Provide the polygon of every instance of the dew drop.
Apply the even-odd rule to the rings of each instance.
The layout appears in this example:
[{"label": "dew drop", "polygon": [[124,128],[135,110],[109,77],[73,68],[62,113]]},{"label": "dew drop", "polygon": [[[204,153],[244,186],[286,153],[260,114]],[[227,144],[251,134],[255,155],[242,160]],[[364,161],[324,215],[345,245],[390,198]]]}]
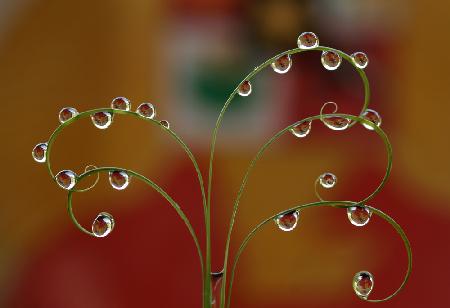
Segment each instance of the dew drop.
[{"label": "dew drop", "polygon": [[145,118],[152,119],[156,116],[156,112],[154,106],[150,103],[143,103],[138,107],[136,112],[141,116]]},{"label": "dew drop", "polygon": [[48,147],[47,143],[39,143],[34,147],[32,151],[32,155],[35,161],[41,163],[47,162],[46,161],[46,159],[47,145]]},{"label": "dew drop", "polygon": [[238,94],[241,96],[247,96],[251,94],[252,90],[252,86],[250,82],[251,81],[245,81],[241,83],[238,89]]},{"label": "dew drop", "polygon": [[91,116],[92,121],[95,126],[100,129],[105,129],[109,127],[112,123],[112,119],[113,117],[111,113],[109,112],[102,112],[104,111],[95,113],[92,115]]},{"label": "dew drop", "polygon": [[69,170],[61,170],[55,177],[55,179],[58,185],[62,188],[68,190],[72,189],[75,186],[76,182],[76,175],[73,171]]},{"label": "dew drop", "polygon": [[328,172],[326,173],[324,173],[319,177],[319,181],[322,187],[327,188],[327,189],[332,188],[336,185],[337,181],[337,177],[333,174]]},{"label": "dew drop", "polygon": [[113,217],[109,213],[104,212],[100,213],[99,213],[95,219],[92,224],[92,230],[93,234],[97,237],[105,237],[111,233],[114,227],[115,223]]},{"label": "dew drop", "polygon": [[166,120],[162,120],[161,119],[160,124],[167,129],[171,128],[170,127],[170,123]]},{"label": "dew drop", "polygon": [[298,38],[297,43],[299,48],[302,49],[310,49],[315,48],[319,46],[319,40],[316,34],[312,32],[303,32]]},{"label": "dew drop", "polygon": [[323,51],[322,55],[321,56],[321,61],[324,67],[328,70],[335,70],[340,66],[341,62],[341,56],[337,53],[333,51]]},{"label": "dew drop", "polygon": [[350,120],[346,118],[342,117],[334,116],[327,116],[329,117],[324,117],[322,120],[325,125],[329,128],[333,130],[337,130],[339,131],[344,130],[348,128],[350,124]]},{"label": "dew drop", "polygon": [[287,73],[290,69],[292,65],[291,55],[287,54],[276,59],[271,65],[271,66],[276,73],[278,73],[282,74]]},{"label": "dew drop", "polygon": [[112,187],[118,190],[122,190],[126,188],[129,184],[130,180],[128,173],[122,170],[115,170],[109,172],[109,180]]},{"label": "dew drop", "polygon": [[[362,117],[366,120],[371,122],[377,126],[379,128],[382,122],[382,119],[378,112],[377,112],[374,110],[370,109],[366,109],[366,110],[362,115]],[[367,124],[363,123],[363,126],[369,130],[374,130],[374,128]]]},{"label": "dew drop", "polygon": [[220,303],[220,294],[221,286],[223,275],[223,270],[219,272],[212,272],[211,274],[211,278],[212,298],[212,303],[213,307],[219,307]]},{"label": "dew drop", "polygon": [[294,230],[297,225],[298,221],[299,213],[296,209],[295,211],[289,212],[278,216],[275,221],[276,225],[283,231],[287,231],[286,232]]},{"label": "dew drop", "polygon": [[291,129],[292,134],[297,137],[301,138],[305,137],[310,133],[311,129],[312,121],[302,121]]},{"label": "dew drop", "polygon": [[59,113],[59,120],[62,124],[63,123],[78,115],[78,111],[74,108],[70,107],[66,107],[62,109],[61,110]]},{"label": "dew drop", "polygon": [[351,207],[347,208],[347,215],[350,222],[354,225],[359,227],[361,226],[365,226],[369,221],[371,217],[372,213],[367,207],[361,206],[353,206],[355,207]]},{"label": "dew drop", "polygon": [[130,102],[127,98],[123,97],[117,97],[113,99],[111,103],[111,107],[114,109],[128,111],[130,110],[131,106]]},{"label": "dew drop", "polygon": [[363,69],[367,67],[369,60],[366,54],[362,52],[356,52],[351,55],[351,56],[353,63],[359,68]]},{"label": "dew drop", "polygon": [[353,279],[353,288],[357,296],[358,296],[363,299],[367,299],[369,295],[373,289],[374,284],[374,280],[373,275],[369,272],[365,271],[361,271],[361,272],[356,273]]}]

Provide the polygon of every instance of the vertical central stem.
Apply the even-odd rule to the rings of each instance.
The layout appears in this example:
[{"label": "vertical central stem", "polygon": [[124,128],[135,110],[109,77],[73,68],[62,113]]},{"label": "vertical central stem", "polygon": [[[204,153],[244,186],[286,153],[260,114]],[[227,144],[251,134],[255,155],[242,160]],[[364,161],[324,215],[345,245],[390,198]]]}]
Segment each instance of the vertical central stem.
[{"label": "vertical central stem", "polygon": [[205,228],[206,234],[206,245],[205,264],[203,290],[203,308],[210,308],[212,304],[211,283],[211,241],[210,230],[211,232],[210,223],[211,218],[210,211],[210,205],[208,201],[205,224],[206,224]]}]

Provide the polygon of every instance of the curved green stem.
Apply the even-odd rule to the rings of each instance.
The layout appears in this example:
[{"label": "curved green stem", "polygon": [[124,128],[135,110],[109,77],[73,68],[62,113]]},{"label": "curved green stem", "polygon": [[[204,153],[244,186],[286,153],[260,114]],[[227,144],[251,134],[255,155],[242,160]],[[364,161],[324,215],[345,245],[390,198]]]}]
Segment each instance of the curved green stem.
[{"label": "curved green stem", "polygon": [[[310,207],[329,206],[333,207],[337,206],[345,208],[354,206],[363,205],[363,202],[341,201],[321,201],[298,206],[297,206],[274,215],[264,220],[253,229],[246,237],[239,248],[233,262],[231,273],[229,291],[227,301],[227,307],[230,307],[232,287],[234,279],[236,266],[241,255],[251,239],[255,236],[260,229],[280,215],[297,210],[303,210]],[[406,249],[408,261],[407,270],[402,283],[398,289],[390,295],[383,299],[377,300],[366,300],[370,302],[381,302],[389,300],[396,295],[402,290],[409,278],[412,268],[412,252],[410,243],[405,233],[398,223],[397,223],[389,216],[376,208],[369,206],[365,206],[368,208],[374,213],[388,222],[393,226],[402,239]]]}]

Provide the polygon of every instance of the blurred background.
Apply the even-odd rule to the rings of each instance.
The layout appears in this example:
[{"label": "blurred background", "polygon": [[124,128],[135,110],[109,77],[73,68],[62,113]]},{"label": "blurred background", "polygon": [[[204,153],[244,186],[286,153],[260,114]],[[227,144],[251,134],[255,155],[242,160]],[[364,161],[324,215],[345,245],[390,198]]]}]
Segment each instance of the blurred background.
[{"label": "blurred background", "polygon": [[[76,230],[66,212],[66,192],[58,188],[48,176],[45,166],[34,163],[29,153],[37,142],[45,142],[58,123],[57,113],[68,105],[81,111],[110,105],[112,98],[123,95],[131,100],[134,108],[146,100],[156,105],[158,119],[164,119],[191,146],[206,179],[211,132],[218,114],[229,93],[248,72],[268,58],[284,50],[295,48],[298,35],[304,31],[314,31],[322,44],[350,53],[361,50],[368,54],[370,62],[366,71],[372,86],[371,107],[379,112],[394,148],[394,171],[384,190],[370,204],[391,215],[404,228],[411,241],[414,257],[413,273],[405,289],[392,300],[376,307],[450,307],[450,247],[448,226],[450,222],[450,145],[446,118],[450,113],[450,98],[447,51],[450,47],[450,2],[357,0],[259,0],[242,1],[232,0],[109,1],[0,0],[0,75],[1,127],[3,135],[0,220],[0,307],[86,307],[201,307],[201,275],[195,248],[181,220],[159,195],[135,179],[126,191],[113,191],[104,175],[96,189],[75,196],[75,214],[86,229],[101,210],[113,214],[117,226],[108,238],[94,239]],[[327,208],[303,210],[296,231],[285,233],[270,223],[251,241],[238,266],[231,307],[369,307],[354,295],[351,284],[354,273],[367,269],[376,277],[372,299],[385,297],[400,285],[407,265],[403,243],[391,227],[376,216],[362,229],[349,224],[344,210]],[[320,65],[320,52],[308,52],[293,56],[293,66],[287,75],[276,74],[268,67],[253,80],[253,92],[248,98],[236,97],[225,117],[217,145],[212,195],[213,271],[221,270],[226,233],[232,205],[248,163],[263,143],[277,131],[306,116],[318,114],[323,102],[335,101],[344,113],[359,114],[363,99],[363,87],[357,73],[346,62],[336,71],[327,71]],[[340,179],[336,188],[322,192],[325,198],[359,200],[372,192],[382,178],[386,164],[385,149],[376,135],[359,126],[343,132],[332,131],[315,121],[310,136],[300,139],[287,134],[270,148],[254,170],[241,203],[232,240],[232,255],[248,232],[264,218],[296,204],[315,201],[313,181],[322,173],[330,171]],[[86,165],[130,167],[156,181],[180,204],[203,240],[201,195],[192,165],[178,145],[158,128],[129,117],[116,117],[112,126],[105,131],[95,128],[88,118],[68,127],[56,142],[52,156],[53,170],[71,169],[80,174]]]}]

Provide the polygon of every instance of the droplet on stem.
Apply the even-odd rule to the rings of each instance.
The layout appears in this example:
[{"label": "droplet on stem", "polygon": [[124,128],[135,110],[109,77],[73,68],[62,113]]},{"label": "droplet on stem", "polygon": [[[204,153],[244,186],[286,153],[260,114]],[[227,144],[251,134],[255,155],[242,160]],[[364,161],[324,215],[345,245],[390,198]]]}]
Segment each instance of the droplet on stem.
[{"label": "droplet on stem", "polygon": [[170,123],[166,120],[162,120],[161,119],[160,124],[167,129],[171,128],[170,127]]},{"label": "droplet on stem", "polygon": [[357,296],[358,296],[363,299],[367,299],[370,293],[372,292],[374,284],[374,280],[373,275],[369,272],[365,271],[361,271],[361,272],[356,273],[353,279],[353,288]]},{"label": "droplet on stem", "polygon": [[[382,119],[378,112],[377,112],[374,110],[370,109],[366,109],[366,110],[362,115],[363,119],[364,119],[371,122],[379,128],[382,122]],[[369,125],[362,123],[364,127],[368,129],[369,130],[374,130],[374,128]]]},{"label": "droplet on stem", "polygon": [[99,213],[93,222],[92,226],[92,230],[93,234],[97,237],[105,237],[111,233],[114,227],[115,223],[113,217],[109,213],[104,212],[100,213]]},{"label": "droplet on stem", "polygon": [[109,172],[109,180],[112,187],[118,190],[122,190],[126,188],[129,184],[130,178],[127,172],[126,172],[122,170],[115,170]]},{"label": "droplet on stem", "polygon": [[328,70],[335,70],[340,66],[341,62],[341,57],[337,52],[333,51],[323,51],[321,58],[322,65]]},{"label": "droplet on stem", "polygon": [[296,209],[295,211],[290,212],[279,215],[275,220],[276,225],[278,226],[280,230],[288,232],[294,230],[297,225],[298,221],[299,213]]},{"label": "droplet on stem", "polygon": [[312,121],[302,121],[291,129],[292,134],[297,137],[301,138],[305,137],[310,133],[311,129]]},{"label": "droplet on stem", "polygon": [[241,96],[247,96],[251,94],[252,90],[252,86],[250,82],[251,81],[243,81],[240,85],[238,89],[238,94]]},{"label": "droplet on stem", "polygon": [[143,103],[138,107],[136,112],[141,116],[145,118],[152,119],[156,116],[156,111],[154,107],[151,103]]},{"label": "droplet on stem", "polygon": [[335,186],[337,182],[337,178],[334,174],[327,172],[328,173],[323,173],[319,178],[319,182],[321,185],[323,187],[328,189],[333,187]]},{"label": "droplet on stem", "polygon": [[223,275],[223,270],[219,272],[212,272],[211,275],[212,298],[212,303],[213,307],[219,307],[220,303],[220,294],[221,286]]},{"label": "droplet on stem", "polygon": [[358,68],[363,69],[367,67],[369,60],[366,54],[362,52],[356,52],[351,55],[351,57],[353,62]]},{"label": "droplet on stem", "polygon": [[92,121],[95,126],[100,129],[105,129],[109,127],[112,123],[112,121],[113,115],[109,112],[105,112],[101,111],[103,112],[97,112],[92,115],[91,116]]},{"label": "droplet on stem", "polygon": [[75,186],[76,182],[76,175],[73,171],[69,170],[61,170],[55,177],[55,179],[58,185],[62,188],[68,190],[72,189]]},{"label": "droplet on stem", "polygon": [[43,163],[46,162],[46,155],[48,143],[39,143],[34,147],[32,151],[32,155],[35,161],[39,163]]},{"label": "droplet on stem", "polygon": [[274,61],[271,65],[271,66],[275,72],[282,74],[287,73],[290,69],[292,65],[292,63],[291,56],[288,54],[281,56]]},{"label": "droplet on stem", "polygon": [[316,34],[312,32],[303,32],[298,38],[297,43],[299,48],[302,49],[310,49],[315,48],[319,46],[319,40]]},{"label": "droplet on stem", "polygon": [[329,128],[333,130],[337,130],[339,131],[344,130],[348,128],[350,124],[350,120],[346,118],[338,116],[326,116],[328,117],[323,117],[322,122]]},{"label": "droplet on stem", "polygon": [[347,215],[350,222],[354,225],[360,227],[360,226],[364,226],[368,223],[370,219],[372,214],[371,210],[364,206],[353,206],[355,207],[351,207],[347,208]]},{"label": "droplet on stem", "polygon": [[59,113],[59,120],[62,124],[63,123],[78,115],[78,111],[74,108],[70,107],[64,107],[66,108],[62,108]]},{"label": "droplet on stem", "polygon": [[111,103],[111,107],[114,109],[120,110],[129,111],[131,107],[131,103],[130,102],[127,98],[123,97],[117,97],[113,99]]}]

